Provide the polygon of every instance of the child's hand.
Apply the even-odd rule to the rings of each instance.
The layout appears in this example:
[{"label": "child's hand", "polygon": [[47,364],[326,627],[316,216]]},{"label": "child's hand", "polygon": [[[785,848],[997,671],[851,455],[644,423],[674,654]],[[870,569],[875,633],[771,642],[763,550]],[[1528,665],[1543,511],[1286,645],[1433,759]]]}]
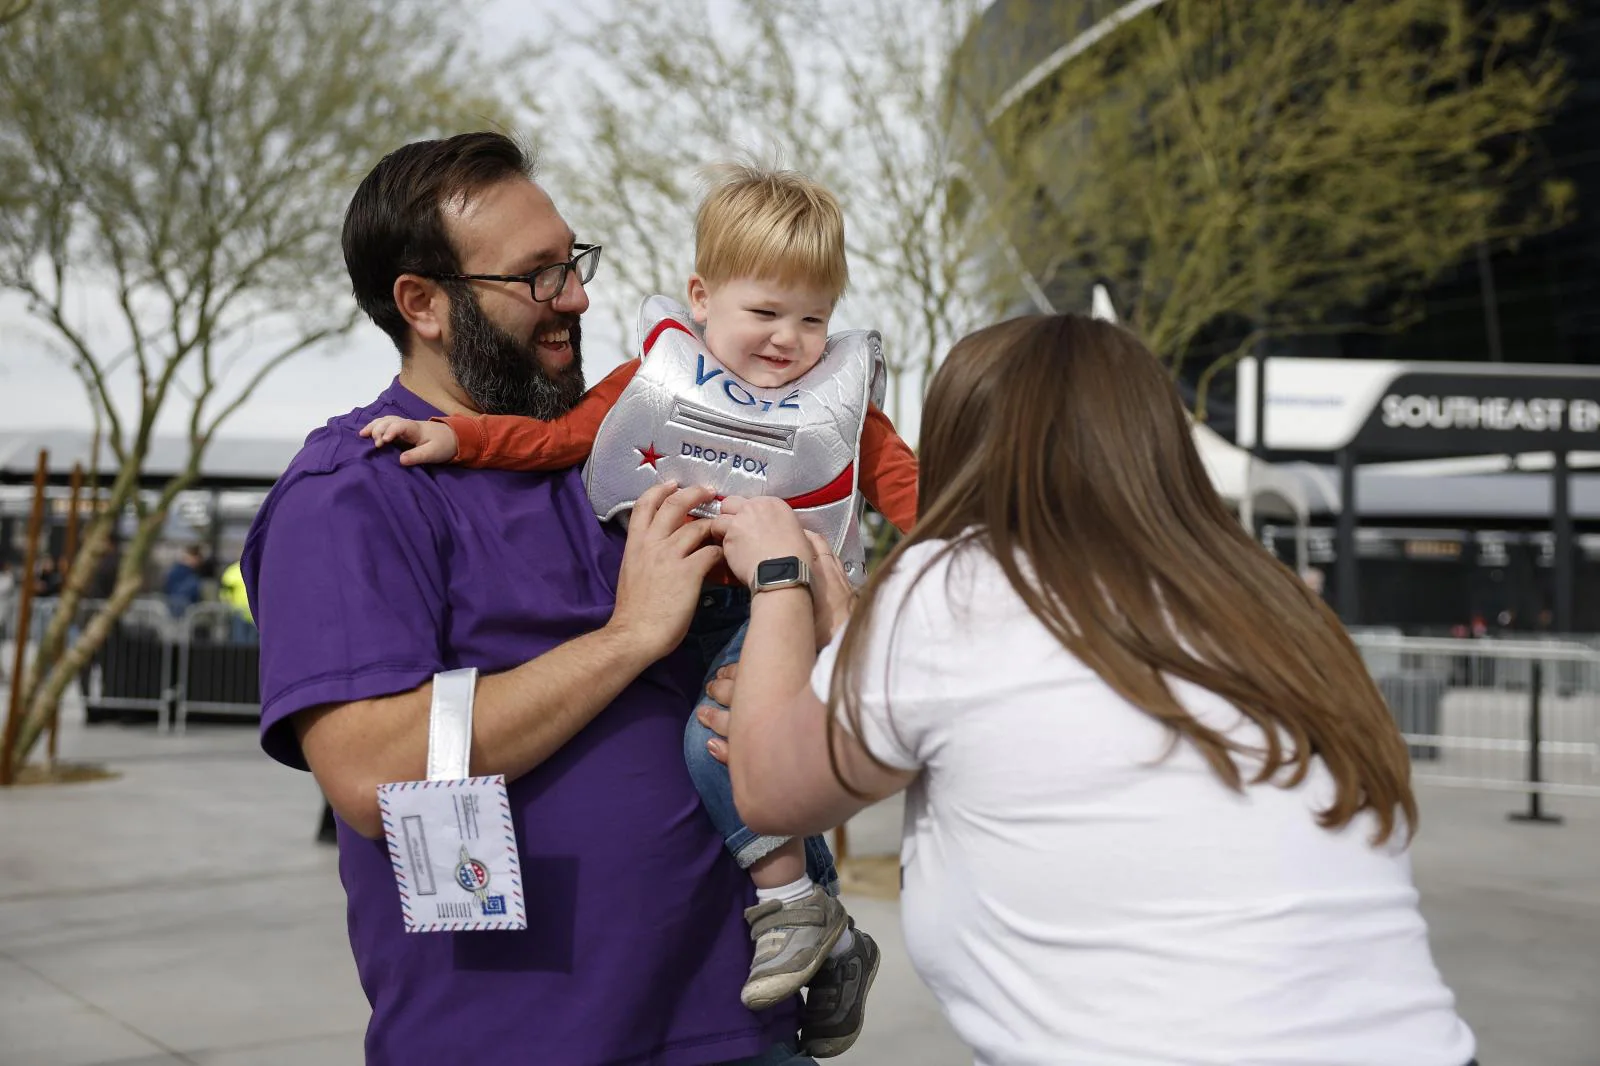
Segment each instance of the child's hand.
[{"label": "child's hand", "polygon": [[400,455],[399,460],[402,465],[413,465],[450,462],[458,453],[458,443],[454,432],[443,422],[414,420],[396,416],[384,416],[374,420],[360,430],[360,435],[371,438],[378,447],[397,442],[407,443],[412,446]]}]

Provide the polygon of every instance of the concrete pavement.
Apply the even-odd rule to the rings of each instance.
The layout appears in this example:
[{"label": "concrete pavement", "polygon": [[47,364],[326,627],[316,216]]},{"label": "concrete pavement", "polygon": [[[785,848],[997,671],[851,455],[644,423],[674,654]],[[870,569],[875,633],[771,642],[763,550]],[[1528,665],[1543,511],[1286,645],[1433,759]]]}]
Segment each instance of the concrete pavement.
[{"label": "concrete pavement", "polygon": [[[261,756],[249,728],[195,727],[184,737],[157,736],[152,728],[69,725],[61,745],[64,759],[99,762],[121,775],[113,780],[71,785],[21,787],[0,793],[0,1066],[348,1066],[359,1062],[367,1012],[345,939],[344,900],[333,849],[312,843],[322,802],[309,776],[288,771]],[[905,958],[896,903],[853,898],[850,910],[881,942],[886,956],[873,995],[870,1026],[856,1049],[835,1061],[957,1066],[970,1061]],[[863,820],[863,847],[898,838],[898,818],[886,812]]]},{"label": "concrete pavement", "polygon": [[[332,850],[312,844],[321,802],[309,778],[280,768],[259,754],[249,728],[196,727],[185,737],[158,736],[150,728],[70,725],[61,744],[66,758],[103,762],[121,776],[110,781],[14,789],[0,794],[0,1066],[340,1066],[359,1062],[366,1012],[345,941],[343,903]],[[1424,823],[1413,856],[1438,959],[1480,1041],[1483,1066],[1597,1066],[1600,1055],[1600,803],[1562,799],[1550,804],[1568,818],[1561,827],[1512,824],[1504,819],[1516,797],[1426,788],[1422,794]],[[843,1062],[953,1066],[971,1061],[909,966],[893,901],[851,899],[851,910],[886,950],[865,1035]],[[899,807],[887,803],[852,822],[851,845],[858,855],[893,850],[898,843]]]}]

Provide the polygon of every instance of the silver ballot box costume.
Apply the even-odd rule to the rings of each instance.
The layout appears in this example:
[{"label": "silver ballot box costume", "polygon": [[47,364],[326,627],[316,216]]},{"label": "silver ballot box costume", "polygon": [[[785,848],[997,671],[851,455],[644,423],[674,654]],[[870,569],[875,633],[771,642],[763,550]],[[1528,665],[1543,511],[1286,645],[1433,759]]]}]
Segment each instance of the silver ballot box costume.
[{"label": "silver ballot box costume", "polygon": [[596,515],[605,521],[630,508],[641,493],[662,480],[713,487],[718,496],[779,496],[792,506],[804,527],[825,537],[857,585],[866,578],[860,534],[860,441],[869,403],[881,403],[886,381],[880,336],[876,331],[852,330],[830,335],[818,365],[797,380],[780,388],[761,388],[740,380],[709,354],[685,307],[661,295],[644,300],[638,320],[641,366],[600,425],[583,478]]}]

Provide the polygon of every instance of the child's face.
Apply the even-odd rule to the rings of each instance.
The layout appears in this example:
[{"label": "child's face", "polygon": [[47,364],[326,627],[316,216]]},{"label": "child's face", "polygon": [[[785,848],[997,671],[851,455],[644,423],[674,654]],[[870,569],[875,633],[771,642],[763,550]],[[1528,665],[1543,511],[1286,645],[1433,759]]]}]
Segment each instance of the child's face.
[{"label": "child's face", "polygon": [[834,301],[832,294],[816,289],[748,279],[732,279],[710,286],[697,274],[689,282],[690,311],[695,321],[702,327],[709,352],[730,371],[752,385],[769,388],[785,386],[811,370],[822,357]]}]

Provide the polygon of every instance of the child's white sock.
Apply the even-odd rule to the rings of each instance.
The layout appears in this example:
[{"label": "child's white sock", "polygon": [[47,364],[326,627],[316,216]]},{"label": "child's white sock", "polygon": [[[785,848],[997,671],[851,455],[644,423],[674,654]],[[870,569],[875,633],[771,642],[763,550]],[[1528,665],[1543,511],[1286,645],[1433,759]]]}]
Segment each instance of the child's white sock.
[{"label": "child's white sock", "polygon": [[835,943],[829,954],[829,959],[835,961],[843,957],[850,949],[854,942],[854,932],[848,925]]},{"label": "child's white sock", "polygon": [[812,879],[805,873],[800,878],[789,884],[770,889],[758,887],[756,891],[758,903],[776,899],[785,904],[797,902],[810,894],[814,886]]}]

